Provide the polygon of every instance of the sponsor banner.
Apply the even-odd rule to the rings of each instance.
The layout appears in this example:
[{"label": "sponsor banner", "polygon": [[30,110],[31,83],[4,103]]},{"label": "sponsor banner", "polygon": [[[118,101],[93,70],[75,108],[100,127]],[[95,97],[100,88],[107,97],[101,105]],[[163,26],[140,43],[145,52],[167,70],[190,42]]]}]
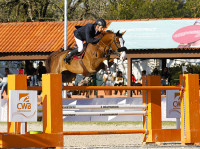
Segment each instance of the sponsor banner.
[{"label": "sponsor banner", "polygon": [[125,41],[124,47],[125,46],[129,49],[159,49],[180,48],[199,48],[200,46],[200,20],[196,19],[183,19],[179,20],[163,20],[141,21],[126,21],[112,22],[110,26],[109,26],[107,30],[111,30],[115,32],[119,31],[120,29],[120,32],[126,31],[126,32],[123,36],[123,37]]},{"label": "sponsor banner", "polygon": [[37,120],[37,91],[33,91],[19,90],[10,90],[9,93],[9,122],[36,122]]},{"label": "sponsor banner", "polygon": [[167,90],[166,93],[166,117],[169,118],[181,118],[181,112],[180,107],[181,103],[180,98],[180,91],[178,90]]}]

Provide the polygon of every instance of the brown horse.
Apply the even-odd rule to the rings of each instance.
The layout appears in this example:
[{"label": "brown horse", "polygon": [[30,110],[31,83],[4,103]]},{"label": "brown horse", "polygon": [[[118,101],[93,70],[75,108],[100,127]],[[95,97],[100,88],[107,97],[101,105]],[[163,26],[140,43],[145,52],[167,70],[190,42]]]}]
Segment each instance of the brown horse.
[{"label": "brown horse", "polygon": [[83,54],[81,58],[72,58],[70,64],[65,63],[63,59],[64,59],[67,54],[68,54],[69,50],[65,51],[58,51],[54,52],[48,57],[47,62],[47,69],[48,69],[50,73],[62,73],[63,78],[63,82],[71,82],[76,76],[76,74],[81,74],[85,76],[88,76],[97,72],[104,67],[104,63],[102,63],[106,60],[110,60],[110,55],[112,54],[116,54],[121,57],[120,58],[124,60],[126,55],[126,51],[127,49],[123,46],[123,42],[122,35],[126,32],[120,33],[119,32],[115,33],[111,31],[106,31],[98,37],[102,39],[96,44],[88,44],[86,49]]}]

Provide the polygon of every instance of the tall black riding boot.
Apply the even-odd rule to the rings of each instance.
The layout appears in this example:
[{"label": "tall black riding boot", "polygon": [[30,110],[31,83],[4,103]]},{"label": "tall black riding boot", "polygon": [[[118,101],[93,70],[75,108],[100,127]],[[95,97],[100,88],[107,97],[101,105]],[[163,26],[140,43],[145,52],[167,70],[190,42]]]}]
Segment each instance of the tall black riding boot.
[{"label": "tall black riding boot", "polygon": [[76,55],[78,52],[78,48],[76,48],[72,50],[73,51],[66,55],[66,57],[64,59],[65,62],[69,64],[70,64],[70,59],[71,61],[72,56]]}]

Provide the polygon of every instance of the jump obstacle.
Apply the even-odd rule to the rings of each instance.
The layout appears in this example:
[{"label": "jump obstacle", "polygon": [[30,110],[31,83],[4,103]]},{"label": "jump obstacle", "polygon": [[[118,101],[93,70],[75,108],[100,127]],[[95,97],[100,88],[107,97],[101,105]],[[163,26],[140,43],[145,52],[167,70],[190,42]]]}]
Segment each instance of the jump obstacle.
[{"label": "jump obstacle", "polygon": [[[63,147],[64,144],[63,139],[63,135],[83,135],[118,134],[143,133],[143,143],[155,143],[164,142],[181,141],[182,145],[189,144],[199,144],[200,140],[200,125],[199,102],[199,75],[195,74],[187,74],[183,76],[180,76],[180,86],[160,86],[160,76],[151,76],[143,77],[143,86],[137,87],[130,86],[126,87],[94,87],[90,86],[82,87],[64,87],[65,90],[107,90],[143,90],[143,105],[139,106],[145,110],[141,111],[143,116],[143,130],[113,130],[91,131],[63,131],[63,124],[62,89],[62,76],[59,74],[46,74],[42,76],[43,83],[42,89],[43,95],[42,99],[43,103],[43,132],[40,134],[27,134],[27,122],[26,125],[26,134],[20,134],[21,126],[19,122],[8,122],[8,131],[5,133],[0,133],[0,148],[16,148],[39,147]],[[160,90],[180,90],[181,104],[181,129],[162,129],[161,122],[161,94]],[[26,75],[8,75],[8,92],[11,90],[27,90],[27,86]],[[103,105],[99,106],[91,106],[90,108],[111,108],[122,108],[115,105]],[[75,107],[67,106],[63,108],[88,108],[87,106]],[[125,106],[124,108],[134,108]]]}]

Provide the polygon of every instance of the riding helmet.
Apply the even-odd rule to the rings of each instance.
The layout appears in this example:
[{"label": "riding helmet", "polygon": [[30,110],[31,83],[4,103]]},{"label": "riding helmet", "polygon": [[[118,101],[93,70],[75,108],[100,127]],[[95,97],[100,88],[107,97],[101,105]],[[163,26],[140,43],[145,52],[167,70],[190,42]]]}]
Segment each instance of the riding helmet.
[{"label": "riding helmet", "polygon": [[94,23],[100,26],[104,26],[102,27],[106,28],[106,21],[103,19],[101,18],[99,19]]}]

